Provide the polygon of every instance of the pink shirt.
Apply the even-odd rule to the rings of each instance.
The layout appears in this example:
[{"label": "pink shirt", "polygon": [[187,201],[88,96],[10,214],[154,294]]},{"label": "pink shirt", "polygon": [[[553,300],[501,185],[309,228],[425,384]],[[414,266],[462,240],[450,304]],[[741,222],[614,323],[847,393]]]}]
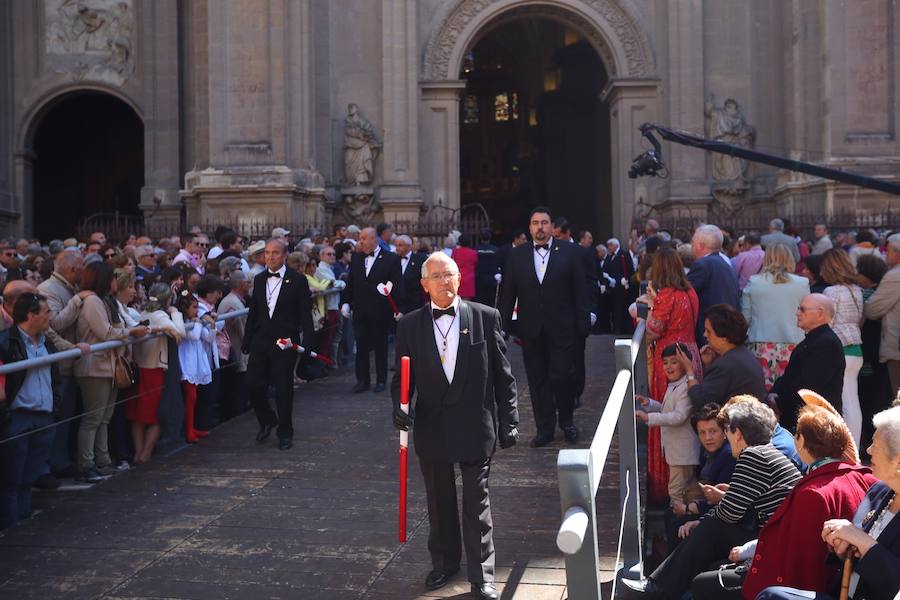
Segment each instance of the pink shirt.
[{"label": "pink shirt", "polygon": [[739,287],[742,291],[748,283],[751,276],[759,273],[763,264],[764,256],[764,250],[759,245],[752,247],[749,251],[742,252],[733,258],[731,262],[739,281]]}]

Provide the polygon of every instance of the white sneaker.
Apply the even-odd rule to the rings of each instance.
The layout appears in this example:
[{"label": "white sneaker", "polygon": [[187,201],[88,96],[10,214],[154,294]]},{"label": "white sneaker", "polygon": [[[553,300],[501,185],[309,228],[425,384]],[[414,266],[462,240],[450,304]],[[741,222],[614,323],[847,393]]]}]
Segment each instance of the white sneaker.
[{"label": "white sneaker", "polygon": [[122,460],[119,464],[115,466],[115,470],[122,472],[129,470],[130,470],[131,466],[127,460]]}]

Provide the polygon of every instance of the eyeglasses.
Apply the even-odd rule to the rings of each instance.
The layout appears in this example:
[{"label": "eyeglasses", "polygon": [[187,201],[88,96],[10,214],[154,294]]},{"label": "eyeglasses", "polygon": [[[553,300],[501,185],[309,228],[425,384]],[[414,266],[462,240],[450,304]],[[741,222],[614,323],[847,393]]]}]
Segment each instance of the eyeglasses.
[{"label": "eyeglasses", "polygon": [[456,272],[444,272],[442,273],[435,273],[428,275],[425,279],[436,282],[438,281],[451,280],[460,274]]},{"label": "eyeglasses", "polygon": [[6,251],[2,253],[4,257],[11,257],[15,256],[15,252],[13,251],[6,252]]},{"label": "eyeglasses", "polygon": [[798,310],[802,313],[806,313],[807,311],[816,310],[824,310],[820,307],[805,307],[801,305],[802,306],[798,306]]},{"label": "eyeglasses", "polygon": [[117,255],[113,252],[109,252],[111,253],[106,253],[105,256],[107,258],[111,258],[116,256]]},{"label": "eyeglasses", "polygon": [[203,247],[208,247],[208,242],[196,242],[195,241],[196,245]]}]

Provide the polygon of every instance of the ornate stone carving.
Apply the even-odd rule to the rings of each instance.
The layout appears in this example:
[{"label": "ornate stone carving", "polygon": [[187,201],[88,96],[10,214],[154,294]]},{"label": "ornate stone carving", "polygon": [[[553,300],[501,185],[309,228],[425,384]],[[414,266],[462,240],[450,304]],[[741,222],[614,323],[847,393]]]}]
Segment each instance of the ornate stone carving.
[{"label": "ornate stone carving", "polygon": [[[652,52],[648,40],[630,13],[622,7],[622,0],[582,0],[581,4],[598,14],[613,32],[624,53],[627,64],[617,66],[607,40],[596,26],[575,12],[557,6],[541,5],[531,5],[515,6],[498,17],[510,13],[514,16],[543,16],[569,23],[591,40],[604,62],[610,77],[651,77],[654,71]],[[463,32],[472,21],[485,11],[502,0],[459,0],[455,7],[450,9],[429,40],[425,52],[422,77],[427,80],[439,80],[456,79],[458,74],[451,72],[450,60]]]},{"label": "ornate stone carving", "polygon": [[44,0],[46,50],[48,66],[58,72],[67,74],[74,80],[88,79],[101,81],[120,86],[133,74],[135,68],[134,45],[135,20],[132,0]]},{"label": "ornate stone carving", "polygon": [[341,189],[341,196],[342,200],[340,208],[345,218],[352,223],[371,223],[375,221],[376,215],[380,209],[380,205],[371,189],[359,189],[355,190],[347,188]]},{"label": "ornate stone carving", "polygon": [[370,185],[374,176],[374,164],[382,145],[378,138],[372,125],[365,117],[360,114],[356,104],[349,104],[347,116],[344,125],[344,179],[346,184],[352,186]]},{"label": "ornate stone carving", "polygon": [[[722,107],[715,107],[715,98],[713,94],[709,94],[704,109],[706,120],[707,137],[730,144],[747,147],[752,147],[755,139],[755,129],[748,125],[738,102],[730,97],[726,99]],[[739,184],[746,182],[747,168],[747,160],[718,153],[712,153],[712,168],[713,178],[720,182],[732,182]]]}]

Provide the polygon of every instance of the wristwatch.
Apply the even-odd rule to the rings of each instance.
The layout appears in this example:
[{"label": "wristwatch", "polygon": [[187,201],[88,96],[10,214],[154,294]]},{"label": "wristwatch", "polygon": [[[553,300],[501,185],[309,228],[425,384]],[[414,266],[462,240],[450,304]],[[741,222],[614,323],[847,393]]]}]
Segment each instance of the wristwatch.
[{"label": "wristwatch", "polygon": [[690,375],[687,375],[687,381],[690,382],[696,381],[696,376],[692,374],[688,374]]}]

